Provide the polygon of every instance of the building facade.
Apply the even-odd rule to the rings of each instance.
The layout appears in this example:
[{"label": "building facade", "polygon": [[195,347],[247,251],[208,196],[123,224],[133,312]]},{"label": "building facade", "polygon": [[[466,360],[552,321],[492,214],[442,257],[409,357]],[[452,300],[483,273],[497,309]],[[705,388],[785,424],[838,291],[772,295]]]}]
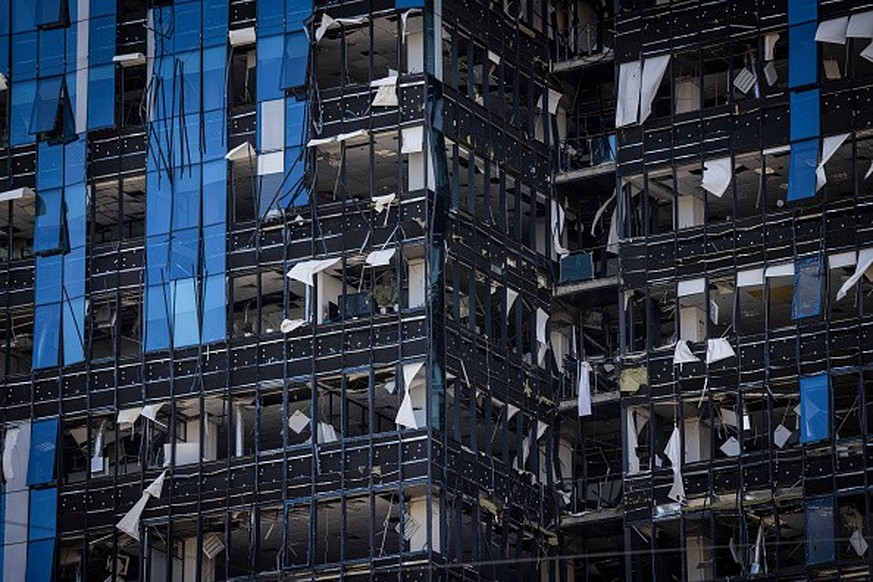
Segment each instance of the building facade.
[{"label": "building facade", "polygon": [[873,171],[873,6],[809,0],[503,0],[333,0],[0,0],[0,281],[2,470],[0,580],[445,580],[546,581],[870,578],[867,410],[873,410],[873,378],[868,378],[873,252],[867,189]]}]

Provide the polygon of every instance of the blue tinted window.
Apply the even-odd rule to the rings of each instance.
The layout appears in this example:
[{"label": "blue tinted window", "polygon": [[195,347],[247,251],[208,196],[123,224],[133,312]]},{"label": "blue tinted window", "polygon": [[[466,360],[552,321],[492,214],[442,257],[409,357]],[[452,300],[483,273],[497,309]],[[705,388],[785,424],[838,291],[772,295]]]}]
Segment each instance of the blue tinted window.
[{"label": "blue tinted window", "polygon": [[829,407],[830,402],[829,393],[829,383],[827,374],[823,374],[800,379],[801,417],[801,443],[808,443],[827,439],[829,435],[829,420],[830,416]]},{"label": "blue tinted window", "polygon": [[789,27],[789,87],[797,87],[803,85],[815,83],[817,79],[817,47],[814,39],[817,26],[816,22]]},{"label": "blue tinted window", "polygon": [[[55,477],[55,463],[57,450],[58,432],[58,418],[51,418],[34,421],[31,425],[31,435],[28,468],[27,484],[31,486],[45,484],[53,481]],[[31,525],[33,526],[34,519],[31,515]],[[52,512],[52,521],[54,518],[54,512]],[[52,530],[51,535],[55,535]]]},{"label": "blue tinted window", "polygon": [[51,582],[53,578],[53,570],[55,546],[55,540],[53,538],[42,540],[29,542],[27,550],[27,569],[25,582]]},{"label": "blue tinted window", "polygon": [[49,132],[55,128],[56,122],[63,84],[63,76],[58,76],[39,80],[35,99],[33,103],[33,108],[30,125],[30,133],[33,134]]},{"label": "blue tinted window", "polygon": [[794,293],[792,305],[792,318],[797,319],[819,315],[821,311],[821,299],[823,267],[823,262],[820,256],[798,259],[795,264],[795,270]]},{"label": "blue tinted window", "polygon": [[818,89],[800,92],[792,92],[790,96],[790,133],[792,142],[811,138],[818,137],[820,132],[819,111],[819,93]]},{"label": "blue tinted window", "polygon": [[173,311],[174,315],[173,340],[175,347],[195,345],[200,343],[199,319],[197,313],[197,300],[195,279],[176,280],[175,287]]},{"label": "blue tinted window", "polygon": [[64,364],[68,365],[79,362],[84,361],[85,305],[85,300],[84,296],[64,298],[62,306],[63,344]]},{"label": "blue tinted window", "polygon": [[291,89],[305,85],[308,65],[309,47],[309,39],[305,32],[301,31],[299,32],[290,33],[285,36],[285,46],[284,61],[282,75],[282,88]]},{"label": "blue tinted window", "polygon": [[806,502],[805,513],[806,555],[806,561],[808,565],[824,563],[835,559],[835,530],[833,500],[829,497],[817,499],[811,499]]},{"label": "blue tinted window", "polygon": [[812,139],[801,142],[793,143],[791,147],[789,167],[789,186],[786,200],[791,201],[814,197],[815,193],[816,170],[818,161],[818,139]]},{"label": "blue tinted window", "polygon": [[60,189],[39,192],[36,196],[36,212],[33,250],[35,254],[51,254],[61,252],[68,249],[64,225],[65,219],[64,212],[63,195]]},{"label": "blue tinted window", "polygon": [[69,26],[69,18],[67,0],[36,0],[36,24],[41,27]]}]

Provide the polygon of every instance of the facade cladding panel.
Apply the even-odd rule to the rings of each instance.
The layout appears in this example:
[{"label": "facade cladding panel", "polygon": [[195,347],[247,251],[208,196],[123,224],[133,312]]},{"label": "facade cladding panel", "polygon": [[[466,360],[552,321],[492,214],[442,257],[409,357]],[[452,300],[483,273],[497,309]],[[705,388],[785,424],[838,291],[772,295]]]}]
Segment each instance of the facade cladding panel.
[{"label": "facade cladding panel", "polygon": [[458,580],[531,581],[870,578],[870,503],[866,446],[873,400],[868,312],[873,312],[873,206],[867,198],[873,150],[868,93],[873,85],[873,12],[846,1],[510,0],[353,0],[0,0],[0,274],[2,487],[0,491],[0,580]]}]

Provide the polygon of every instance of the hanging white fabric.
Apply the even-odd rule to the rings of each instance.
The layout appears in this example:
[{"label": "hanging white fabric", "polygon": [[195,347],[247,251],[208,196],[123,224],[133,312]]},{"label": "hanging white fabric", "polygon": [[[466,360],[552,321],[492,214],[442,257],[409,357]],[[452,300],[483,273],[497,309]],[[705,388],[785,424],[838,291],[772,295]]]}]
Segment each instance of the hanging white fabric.
[{"label": "hanging white fabric", "polygon": [[723,338],[717,338],[707,340],[706,364],[710,364],[718,362],[735,356],[735,352],[727,339]]},{"label": "hanging white fabric", "polygon": [[816,30],[815,39],[818,42],[845,45],[849,18],[850,17],[846,16],[821,22]]},{"label": "hanging white fabric", "polygon": [[680,502],[685,499],[684,485],[681,470],[682,450],[681,437],[678,425],[674,425],[674,429],[664,451],[665,456],[670,460],[673,474],[673,484],[667,496],[675,501]]},{"label": "hanging white fabric", "polygon": [[776,43],[780,37],[780,33],[776,32],[766,34],[764,38],[764,59],[767,63],[774,60],[774,52]]},{"label": "hanging white fabric", "polygon": [[673,361],[674,365],[681,365],[687,363],[700,362],[699,358],[693,354],[686,340],[679,339],[677,342],[675,347]]},{"label": "hanging white fabric", "polygon": [[165,470],[161,475],[152,482],[143,492],[141,497],[116,525],[119,530],[127,534],[134,539],[140,541],[139,532],[140,518],[150,497],[157,499],[161,497],[163,486],[167,471]]},{"label": "hanging white fabric", "polygon": [[394,193],[383,195],[371,197],[371,201],[377,214],[381,214],[385,210],[392,204],[397,197],[398,196]]},{"label": "hanging white fabric", "polygon": [[839,289],[836,296],[836,300],[838,301],[844,298],[851,287],[854,286],[873,264],[873,248],[861,249],[858,254],[858,259],[855,272],[852,275]]},{"label": "hanging white fabric", "polygon": [[394,248],[386,249],[373,251],[368,254],[365,260],[365,263],[371,266],[385,266],[389,265],[396,251],[395,247]]},{"label": "hanging white fabric", "polygon": [[846,32],[846,38],[862,38],[873,39],[873,10],[852,15],[849,19]]},{"label": "hanging white fabric", "polygon": [[651,107],[670,60],[670,54],[645,59],[643,63],[641,85],[639,123],[642,125],[651,113]]},{"label": "hanging white fabric", "polygon": [[591,395],[590,376],[592,369],[590,364],[586,361],[579,361],[577,368],[577,405],[579,417],[588,416],[592,415],[591,400]]},{"label": "hanging white fabric", "polygon": [[822,139],[821,150],[821,158],[816,170],[816,193],[826,184],[827,180],[825,169],[825,165],[844,142],[849,137],[848,133],[839,135],[826,137]]},{"label": "hanging white fabric", "polygon": [[640,102],[642,65],[640,61],[635,61],[619,65],[619,79],[615,123],[615,127],[623,127],[637,122]]},{"label": "hanging white fabric", "polygon": [[307,261],[303,261],[294,265],[288,272],[286,276],[291,279],[301,282],[308,286],[314,286],[313,276],[318,273],[327,269],[337,264],[341,260],[338,258],[330,258],[328,259],[316,259]]},{"label": "hanging white fabric", "polygon": [[707,191],[720,198],[725,193],[731,182],[733,175],[732,161],[730,157],[716,159],[705,162],[701,186]]}]

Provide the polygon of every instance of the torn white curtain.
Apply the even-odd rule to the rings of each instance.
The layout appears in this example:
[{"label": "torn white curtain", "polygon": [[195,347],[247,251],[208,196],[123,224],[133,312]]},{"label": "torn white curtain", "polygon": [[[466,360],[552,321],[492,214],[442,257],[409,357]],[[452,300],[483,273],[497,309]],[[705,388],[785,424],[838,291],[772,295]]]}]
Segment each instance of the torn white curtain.
[{"label": "torn white curtain", "polygon": [[639,457],[637,453],[638,441],[638,436],[648,421],[648,413],[638,408],[628,408],[626,412],[626,424],[628,444],[627,454],[628,464],[628,474],[635,474],[640,472],[640,464]]},{"label": "torn white curtain", "polygon": [[723,338],[709,339],[707,342],[706,363],[710,364],[718,362],[735,356],[735,352],[727,339]]},{"label": "torn white curtain", "polygon": [[291,320],[286,318],[281,322],[280,327],[280,331],[285,334],[290,333],[303,326],[307,321],[303,319],[295,319]]},{"label": "torn white curtain", "polygon": [[767,63],[774,60],[774,51],[776,43],[780,37],[780,33],[776,32],[766,34],[764,38],[764,59]]},{"label": "torn white curtain", "polygon": [[699,358],[693,354],[693,353],[690,349],[686,340],[678,340],[675,347],[673,362],[675,364],[681,365],[687,363],[700,362]]},{"label": "torn white curtain", "polygon": [[677,287],[677,297],[684,297],[704,293],[706,286],[706,278],[699,278],[697,279],[679,281]]},{"label": "torn white curtain", "polygon": [[[371,103],[372,106],[377,107],[393,107],[398,106],[399,103],[395,84],[385,85],[378,86],[376,93]],[[397,77],[393,77],[396,82]]]},{"label": "torn white curtain", "polygon": [[349,140],[358,137],[367,136],[368,134],[367,130],[361,129],[354,131],[340,134],[333,136],[321,138],[314,138],[309,140],[306,147],[311,147]]},{"label": "torn white curtain", "polygon": [[680,502],[685,498],[684,484],[681,472],[681,467],[682,449],[680,433],[678,425],[674,425],[674,429],[666,447],[664,451],[665,456],[670,460],[674,478],[672,487],[666,496],[675,501]]},{"label": "torn white curtain", "polygon": [[299,410],[295,410],[288,418],[288,427],[297,434],[299,434],[308,427],[310,423],[310,419],[306,414]]},{"label": "torn white curtain", "polygon": [[121,425],[124,424],[128,424],[133,425],[140,416],[142,412],[142,407],[136,407],[117,411],[117,424]]},{"label": "torn white curtain", "polygon": [[20,428],[14,427],[8,429],[6,432],[3,451],[2,466],[4,480],[8,483],[14,479],[15,471],[19,454],[17,447],[17,443],[20,432]]},{"label": "torn white curtain", "polygon": [[547,312],[546,312],[541,308],[537,308],[536,317],[536,336],[537,340],[540,345],[547,345],[547,330],[549,317]]},{"label": "torn white curtain", "polygon": [[[549,103],[548,110],[549,108],[549,113],[553,115],[556,114],[562,94],[561,92],[553,90],[550,88],[548,88],[548,93]],[[538,100],[537,104],[537,108],[542,111],[543,107],[543,96],[541,95]]]},{"label": "torn white curtain", "polygon": [[390,249],[378,250],[370,252],[365,260],[366,264],[373,266],[384,266],[389,265],[396,251],[395,247]]},{"label": "torn white curtain", "polygon": [[615,123],[616,127],[623,127],[635,123],[638,118],[641,85],[642,65],[640,61],[634,61],[620,65],[619,72],[619,80]]},{"label": "torn white curtain", "polygon": [[247,141],[232,149],[225,155],[225,159],[232,162],[241,162],[245,161],[254,162],[256,157],[256,152],[252,145]]},{"label": "torn white curtain", "polygon": [[578,391],[577,401],[578,417],[588,416],[592,414],[591,403],[591,397],[590,374],[592,369],[590,364],[586,361],[579,361],[577,368],[577,393]]},{"label": "torn white curtain", "polygon": [[844,45],[846,40],[849,17],[846,16],[821,22],[816,30],[815,40],[819,42]]},{"label": "torn white curtain", "polygon": [[764,273],[766,278],[793,276],[795,272],[795,268],[793,263],[784,263],[782,264],[776,265],[768,267]]},{"label": "torn white curtain", "polygon": [[651,109],[652,103],[660,85],[669,63],[670,55],[663,55],[661,56],[645,59],[643,63],[641,89],[640,102],[639,123],[642,125],[651,113]]},{"label": "torn white curtain", "polygon": [[314,286],[313,277],[314,275],[331,267],[340,261],[339,257],[329,259],[318,259],[300,262],[290,269],[286,275],[289,278],[303,283],[308,286]]},{"label": "torn white curtain", "polygon": [[850,17],[847,27],[846,34],[846,38],[873,38],[873,10],[861,13],[855,14]]},{"label": "torn white curtain", "polygon": [[117,528],[139,542],[139,530],[140,518],[150,497],[160,498],[167,471],[166,470],[144,490],[141,497],[116,525]]},{"label": "torn white curtain", "polygon": [[827,179],[825,171],[825,165],[844,142],[849,137],[848,133],[839,135],[826,137],[822,139],[821,148],[821,158],[816,170],[816,193],[827,183]]},{"label": "torn white curtain", "polygon": [[335,27],[346,24],[350,25],[359,24],[365,21],[366,19],[362,17],[352,18],[341,18],[335,19],[325,13],[323,15],[318,27],[316,29],[314,34],[316,43],[319,43],[328,30]]},{"label": "torn white curtain", "polygon": [[424,424],[423,412],[424,404],[424,393],[425,383],[414,381],[424,367],[424,362],[415,362],[415,363],[403,365],[404,392],[402,400],[395,419],[395,424],[408,428],[421,428]]},{"label": "torn white curtain", "polygon": [[401,129],[401,154],[407,154],[421,152],[423,149],[423,143],[424,137],[423,126],[418,126],[410,127]]},{"label": "torn white curtain", "polygon": [[763,285],[764,281],[764,269],[750,269],[752,270],[741,271],[737,272],[737,287],[746,287]]},{"label": "torn white curtain", "polygon": [[856,264],[856,270],[852,275],[839,289],[836,296],[836,300],[839,301],[845,297],[849,289],[857,283],[864,274],[873,264],[873,248],[861,249],[858,254],[858,260]]},{"label": "torn white curtain", "polygon": [[380,214],[389,207],[391,203],[396,199],[397,195],[394,193],[390,194],[376,196],[371,198],[371,202],[373,203],[375,211]]},{"label": "torn white curtain", "polygon": [[514,304],[520,292],[514,290],[507,286],[506,291],[506,307],[507,315],[510,310]]},{"label": "torn white curtain", "polygon": [[725,192],[731,183],[732,177],[732,159],[729,157],[705,161],[701,186],[707,191],[720,198]]}]

